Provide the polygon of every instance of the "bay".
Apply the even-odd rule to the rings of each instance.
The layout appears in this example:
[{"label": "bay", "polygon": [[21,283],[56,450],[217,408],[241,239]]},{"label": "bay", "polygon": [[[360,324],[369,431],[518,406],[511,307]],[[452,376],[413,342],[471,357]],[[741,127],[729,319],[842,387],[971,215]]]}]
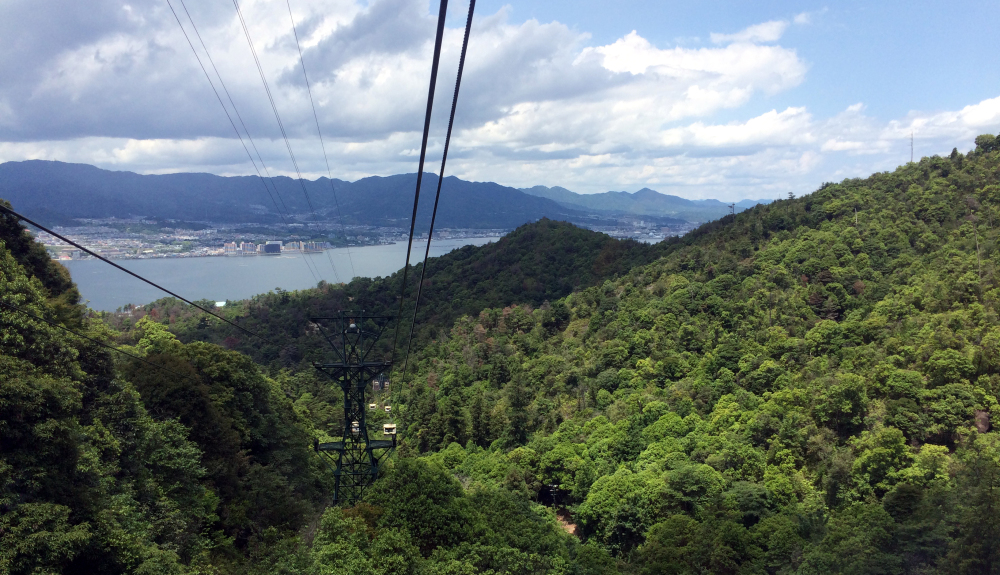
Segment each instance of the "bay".
[{"label": "bay", "polygon": [[[172,258],[121,260],[114,262],[193,301],[205,299],[220,301],[245,299],[274,289],[293,290],[315,287],[320,279],[332,283],[346,282],[355,277],[376,277],[390,275],[402,268],[406,253],[406,242],[394,244],[332,249],[325,252],[308,254],[288,253],[277,256]],[[145,304],[168,295],[159,290],[99,260],[61,261],[68,268],[89,308],[102,311],[113,311],[128,304]],[[437,257],[465,245],[483,245],[498,238],[438,239],[431,244],[430,256]],[[421,262],[427,242],[414,240],[410,263]]]}]

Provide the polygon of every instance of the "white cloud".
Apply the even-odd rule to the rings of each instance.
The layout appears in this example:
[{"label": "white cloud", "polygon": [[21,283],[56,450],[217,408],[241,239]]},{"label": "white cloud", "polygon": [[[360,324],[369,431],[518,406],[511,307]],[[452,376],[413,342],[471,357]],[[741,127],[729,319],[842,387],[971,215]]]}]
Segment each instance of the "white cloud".
[{"label": "white cloud", "polygon": [[[610,45],[584,49],[562,70],[545,71],[574,83],[587,84],[579,79],[593,79],[587,89],[571,94],[513,102],[497,117],[463,131],[460,139],[466,147],[479,148],[496,146],[528,152],[577,150],[581,153],[603,154],[610,150],[628,150],[634,153],[647,153],[664,147],[664,134],[671,134],[671,124],[744,105],[755,93],[774,93],[793,87],[803,80],[806,68],[793,51],[775,47],[750,45],[733,45],[720,48],[657,48],[633,31]],[[505,36],[520,36],[522,26],[506,26]]]},{"label": "white cloud", "polygon": [[676,140],[678,144],[684,144],[702,147],[723,147],[771,145],[781,146],[807,143],[811,143],[814,139],[810,132],[811,118],[804,108],[789,108],[780,113],[774,110],[741,123],[734,123],[723,125],[704,125],[699,122],[684,128],[667,131],[667,134],[686,134],[688,138],[681,137]]},{"label": "white cloud", "polygon": [[[1000,97],[953,111],[915,112],[888,122],[868,116],[860,102],[831,117],[817,118],[792,90],[805,82],[809,67],[793,48],[776,45],[790,25],[810,23],[809,13],[755,25],[734,34],[712,34],[710,46],[694,42],[659,47],[634,31],[605,45],[593,45],[590,36],[556,22],[511,22],[507,8],[492,14],[476,16],[448,167],[457,176],[518,186],[559,185],[583,192],[649,187],[690,197],[774,197],[813,190],[818,182],[890,168],[908,159],[910,130],[926,149],[967,148],[977,133],[1000,130]],[[125,7],[114,0],[94,0],[92,15],[69,0],[53,0],[44,19],[21,1],[0,5],[0,161],[39,158],[81,162],[142,172],[207,171],[226,175],[255,173],[167,7],[158,0],[136,0]],[[335,177],[348,179],[415,171],[436,21],[424,0],[298,0],[292,4]],[[285,4],[247,0],[241,4],[292,146],[306,178],[326,175]],[[189,2],[188,7],[271,173],[295,175],[232,6]],[[429,159],[440,153],[463,30],[447,29]],[[782,93],[793,103],[778,106],[767,99]]]},{"label": "white cloud", "polygon": [[905,119],[891,121],[881,135],[886,139],[908,137],[910,133],[921,138],[971,138],[985,131],[995,130],[1000,123],[1000,97],[984,100],[976,104],[969,105],[957,111],[946,111],[928,114],[913,112]]},{"label": "white cloud", "polygon": [[817,133],[822,134],[821,152],[845,153],[851,156],[872,156],[869,172],[889,168],[909,160],[911,133],[914,139],[917,156],[946,152],[949,148],[956,147],[963,150],[971,148],[973,139],[981,133],[995,133],[1000,130],[1000,96],[966,106],[957,111],[925,112],[912,112],[903,118],[882,123],[864,114],[865,106],[861,102],[850,106],[843,112],[816,126]]},{"label": "white cloud", "polygon": [[577,61],[582,61],[595,54],[603,55],[603,66],[613,72],[627,72],[633,75],[647,74],[669,84],[695,86],[706,83],[731,86],[744,86],[772,93],[798,85],[804,78],[806,67],[793,51],[778,47],[750,45],[733,45],[722,48],[688,49],[684,48],[658,49],[634,31],[608,46],[584,49]]},{"label": "white cloud", "polygon": [[821,151],[825,152],[830,151],[862,151],[865,147],[865,143],[858,141],[846,141],[839,138],[831,138],[822,144]]},{"label": "white cloud", "polygon": [[736,33],[732,34],[711,33],[710,38],[712,42],[717,44],[728,43],[744,43],[775,42],[780,39],[789,25],[789,21],[779,20],[774,20],[750,26]]}]

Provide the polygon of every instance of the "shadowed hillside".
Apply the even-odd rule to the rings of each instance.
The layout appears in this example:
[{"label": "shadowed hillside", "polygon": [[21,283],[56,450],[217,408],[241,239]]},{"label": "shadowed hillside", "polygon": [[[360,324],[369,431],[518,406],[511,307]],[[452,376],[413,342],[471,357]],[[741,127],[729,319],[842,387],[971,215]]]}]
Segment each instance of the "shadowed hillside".
[{"label": "shadowed hillside", "polygon": [[[12,202],[21,212],[46,222],[70,224],[73,218],[129,218],[140,217],[194,221],[279,223],[278,207],[297,221],[338,220],[338,204],[344,223],[408,228],[417,174],[371,177],[352,182],[323,178],[313,181],[277,176],[265,186],[257,176],[224,177],[201,173],[149,175],[104,170],[88,165],[36,160],[0,164],[0,197]],[[614,226],[614,220],[586,208],[570,207],[491,182],[469,182],[448,176],[443,182],[437,228],[511,228],[546,217]],[[418,232],[428,229],[438,177],[426,172],[422,185],[422,201],[418,214]],[[662,224],[681,223],[665,217]]]}]

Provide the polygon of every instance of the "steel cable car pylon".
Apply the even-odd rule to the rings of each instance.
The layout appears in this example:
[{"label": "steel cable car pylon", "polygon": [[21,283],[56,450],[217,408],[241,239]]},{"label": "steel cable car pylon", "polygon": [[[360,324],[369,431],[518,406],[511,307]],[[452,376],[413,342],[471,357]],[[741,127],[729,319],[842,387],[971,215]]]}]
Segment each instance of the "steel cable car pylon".
[{"label": "steel cable car pylon", "polygon": [[381,464],[396,447],[395,425],[386,425],[383,432],[392,438],[388,440],[370,440],[366,420],[366,412],[369,406],[365,396],[371,380],[384,382],[392,364],[388,361],[370,361],[368,357],[377,341],[393,318],[389,316],[365,316],[364,312],[342,311],[339,316],[311,318],[336,353],[338,361],[334,363],[313,363],[314,367],[339,384],[344,393],[344,427],[341,441],[313,444],[316,450],[327,457],[336,459],[334,503],[352,503],[361,500],[365,489],[375,481]]}]

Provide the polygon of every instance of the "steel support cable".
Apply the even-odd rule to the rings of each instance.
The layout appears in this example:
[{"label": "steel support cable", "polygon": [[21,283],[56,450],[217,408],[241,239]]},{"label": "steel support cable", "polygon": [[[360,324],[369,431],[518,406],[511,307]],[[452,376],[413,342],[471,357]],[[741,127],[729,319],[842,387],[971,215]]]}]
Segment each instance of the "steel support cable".
[{"label": "steel support cable", "polygon": [[226,323],[251,336],[267,341],[265,338],[191,301],[168,289],[161,286],[99,255],[85,247],[32,220],[1,204],[0,209],[21,220],[69,244],[94,257],[154,287],[198,309],[207,314],[217,318]]},{"label": "steel support cable", "polygon": [[[227,116],[251,162],[252,163],[268,194],[277,209],[278,208],[270,189],[257,167],[257,164],[249,150],[246,146],[241,133],[237,127],[230,114],[228,109],[223,102],[220,95],[215,87],[214,83],[203,64],[197,51],[190,39],[179,17],[174,9],[170,0],[166,0],[179,26],[194,54],[199,64],[211,86],[219,102]],[[280,217],[284,218],[279,209],[278,211]],[[238,118],[239,116],[234,104],[234,111],[236,111]],[[210,55],[208,55],[210,62],[212,62]],[[224,91],[226,86],[222,83]],[[195,28],[196,35],[198,33],[196,27]],[[192,27],[194,27],[193,21],[192,19]],[[220,84],[222,79],[220,75]],[[188,14],[189,20],[190,18],[190,14]],[[205,44],[202,42],[203,48]],[[232,100],[230,97],[230,101],[232,104]],[[242,118],[240,118],[241,124],[242,122]],[[246,129],[245,124],[243,129]],[[201,40],[200,35],[199,36],[199,40]],[[227,96],[229,96],[227,89]],[[206,54],[208,54],[206,48]],[[216,73],[218,74],[217,68]]]},{"label": "steel support cable", "polygon": [[[290,213],[280,193],[263,160],[262,156],[256,146],[228,90],[217,68],[203,39],[186,6],[184,0],[180,0],[183,8],[199,41],[202,46],[209,61],[229,101],[247,136],[267,177],[267,182],[262,175],[253,158],[242,139],[242,136],[236,127],[226,107],[223,103],[210,77],[204,67],[199,56],[182,25],[180,26],[196,58],[201,66],[217,97],[239,138],[267,192],[280,218],[285,225],[289,224],[286,214]],[[304,257],[303,260],[311,276],[318,282],[320,278],[318,267],[314,270],[314,265],[310,265],[308,259]],[[274,191],[274,195],[271,194],[271,189],[266,185],[269,180]],[[280,209],[275,199],[275,195],[281,203]],[[167,0],[168,6],[171,0]],[[281,212],[283,207],[285,213]],[[173,11],[172,4],[170,9]],[[180,25],[179,18],[177,23]],[[177,16],[175,12],[175,19]]]},{"label": "steel support cable", "polygon": [[[268,99],[294,168],[298,177],[298,181],[300,185],[308,207],[311,214],[315,215],[315,211],[313,207],[304,183],[298,163],[291,146],[271,92],[254,46],[237,0],[233,0],[241,25],[247,39],[250,50],[264,87]],[[334,275],[338,282],[341,281],[331,258],[330,262]]]},{"label": "steel support cable", "polygon": [[4,302],[0,302],[0,306],[6,307],[12,310],[65,331],[86,340],[121,354],[137,360],[155,368],[159,369],[176,376],[186,379],[190,377],[153,363],[139,356],[132,354],[114,346],[107,344],[96,339],[79,333],[64,326],[27,311],[15,305]]},{"label": "steel support cable", "polygon": [[[298,181],[300,185],[308,207],[311,214],[315,215],[315,210],[312,204],[305,186],[298,163],[291,146],[286,131],[278,113],[275,101],[271,92],[261,65],[254,45],[250,36],[248,28],[237,0],[233,0],[241,25],[245,35],[267,96],[294,168],[298,177]],[[333,265],[332,260],[330,260],[336,278],[339,283],[340,280],[339,275]]]},{"label": "steel support cable", "polygon": [[394,360],[398,339],[399,326],[401,322],[403,305],[415,224],[428,139],[440,56],[447,9],[447,0],[441,0],[439,10],[437,28],[425,117],[415,192],[414,202],[411,220],[406,258],[404,266],[400,292],[400,299],[396,327],[394,333],[392,351],[390,357],[390,363]]},{"label": "steel support cable", "polygon": [[[286,213],[290,213],[281,196],[267,168],[259,151],[254,142],[250,133],[243,120],[227,87],[224,82],[218,69],[214,62],[214,60],[211,56],[209,51],[194,21],[187,8],[184,0],[180,0],[181,4],[202,47],[205,52],[206,56],[212,67],[219,81],[219,82],[227,96],[227,98],[243,129],[246,134],[249,141],[267,177],[268,181],[270,181],[275,194],[280,202]],[[271,199],[275,206],[276,210],[284,223],[287,225],[287,220],[285,220],[285,214],[283,214],[272,196]],[[228,111],[224,104],[223,107],[226,111],[228,116]],[[196,58],[198,58],[198,53],[194,51]],[[250,156],[252,164],[254,162],[253,157]],[[257,174],[260,176],[259,169]],[[239,136],[239,132],[237,129],[237,133]],[[270,188],[269,190],[268,189],[270,195]],[[192,48],[194,50],[193,45]]]},{"label": "steel support cable", "polygon": [[[340,225],[346,241],[346,228],[344,225],[341,211],[333,182],[332,171],[329,162],[314,100],[311,90],[311,86],[308,77],[304,63],[304,59],[300,44],[294,19],[290,5],[290,0],[286,0],[294,37],[299,55],[299,59],[312,109],[322,150],[330,181],[331,192],[334,199]],[[352,272],[352,277],[357,274],[353,265],[353,259],[348,245],[347,252]],[[331,267],[333,266],[331,259]]]},{"label": "steel support cable", "polygon": [[444,147],[439,176],[428,236],[414,307],[407,343],[401,380],[405,380],[414,328],[428,262],[430,249],[445,170],[459,94],[475,6],[475,0],[470,0],[468,15],[460,58]]},{"label": "steel support cable", "polygon": [[[287,220],[278,205],[257,165],[233,119],[223,101],[200,57],[171,2],[166,0],[181,30],[193,52],[204,74],[231,124],[248,156],[278,213],[283,222],[287,225]],[[183,1],[181,0],[182,5],[198,38],[206,52],[206,54],[216,73],[219,77],[219,81],[227,95],[233,107],[233,109],[247,133],[247,136],[255,150],[257,150],[248,131],[240,116],[232,99],[203,41]],[[306,261],[307,269],[318,283],[319,279],[317,274],[318,270],[314,272],[312,267]],[[271,180],[272,185],[283,207],[284,203],[272,179]],[[261,165],[267,174],[267,170],[259,153],[257,152],[261,162]],[[268,180],[271,176],[268,172]]]}]

